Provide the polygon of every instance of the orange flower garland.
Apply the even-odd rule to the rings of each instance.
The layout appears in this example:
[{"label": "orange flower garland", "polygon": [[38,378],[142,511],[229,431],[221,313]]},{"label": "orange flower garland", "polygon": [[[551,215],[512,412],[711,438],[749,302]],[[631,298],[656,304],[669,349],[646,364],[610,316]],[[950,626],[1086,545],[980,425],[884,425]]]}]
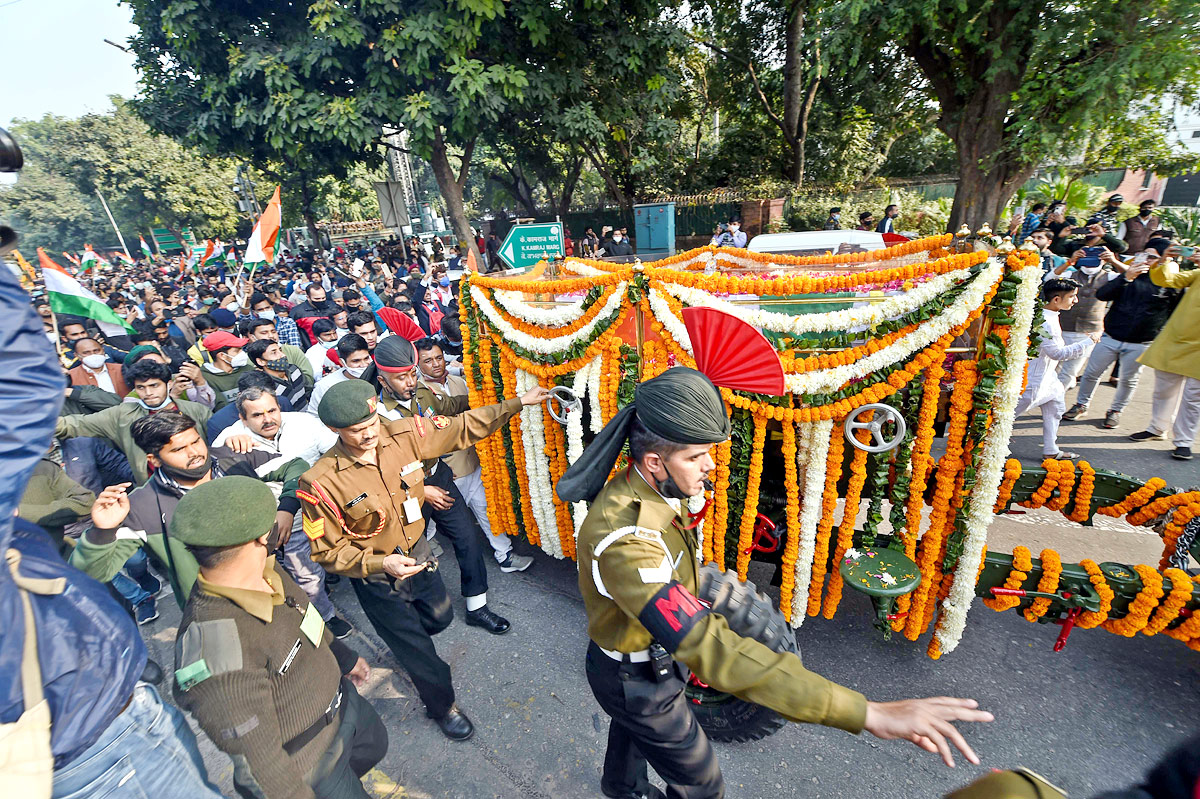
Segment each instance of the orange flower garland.
[{"label": "orange flower garland", "polygon": [[850,364],[881,350],[918,329],[919,325],[913,324],[879,338],[873,338],[863,344],[841,350],[798,358],[790,352],[780,353],[780,359],[784,372],[797,374],[833,368]]},{"label": "orange flower garland", "polygon": [[1101,625],[1108,619],[1115,593],[1107,584],[1105,577],[1097,564],[1089,559],[1080,560],[1080,566],[1088,573],[1090,582],[1100,596],[1100,607],[1098,611],[1084,611],[1078,616],[1076,621],[1077,625],[1084,629],[1092,629]]},{"label": "orange flower garland", "polygon": [[779,606],[787,620],[791,620],[791,610],[795,581],[794,575],[800,540],[799,517],[800,488],[798,480],[796,426],[784,424],[783,428],[782,455],[784,463],[784,484],[786,499],[785,517],[788,534],[781,565],[782,575]]},{"label": "orange flower garland", "polygon": [[1143,525],[1163,515],[1173,508],[1200,502],[1200,491],[1183,492],[1156,499],[1135,512],[1129,514],[1127,521],[1131,524],[1136,526]]},{"label": "orange flower garland", "polygon": [[1171,557],[1175,554],[1179,538],[1188,522],[1200,515],[1200,502],[1193,502],[1183,507],[1178,509],[1172,514],[1171,519],[1164,530],[1163,536],[1164,546],[1159,566],[1164,570],[1170,563]]},{"label": "orange flower garland", "polygon": [[1023,471],[1019,460],[1010,458],[1006,462],[1004,475],[998,493],[997,501],[992,512],[996,514],[1002,513],[1006,509],[1011,497],[1013,488]]},{"label": "orange flower garland", "polygon": [[1106,516],[1118,518],[1125,515],[1147,503],[1155,494],[1166,486],[1165,480],[1155,477],[1147,481],[1145,485],[1132,493],[1122,501],[1114,505],[1099,508],[1096,512]]},{"label": "orange flower garland", "polygon": [[596,285],[609,286],[632,279],[634,273],[632,268],[627,267],[619,271],[597,276],[548,280],[526,281],[480,275],[472,275],[468,284],[494,290],[518,291],[529,294],[569,294],[584,292]]},{"label": "orange flower garland", "polygon": [[838,423],[833,426],[826,464],[826,476],[822,499],[822,513],[816,532],[814,554],[808,597],[807,615],[815,616],[820,612],[825,578],[829,560],[830,537],[835,519],[835,514],[838,497],[837,486],[843,469],[845,440],[843,424]]},{"label": "orange flower garland", "polygon": [[1141,631],[1144,635],[1151,636],[1163,630],[1172,622],[1178,619],[1180,612],[1191,599],[1193,584],[1192,579],[1187,573],[1175,568],[1167,568],[1164,573],[1165,577],[1171,580],[1171,588],[1167,596],[1159,605],[1157,609],[1146,625]]},{"label": "orange flower garland", "polygon": [[[1182,642],[1190,646],[1195,642],[1200,640],[1200,611],[1193,613],[1185,619],[1183,623],[1174,628],[1163,630],[1164,634],[1174,639]],[[1200,577],[1193,577],[1193,583],[1200,583]]]},{"label": "orange flower garland", "polygon": [[1081,476],[1071,512],[1066,515],[1068,519],[1081,523],[1086,522],[1090,515],[1090,507],[1095,485],[1095,469],[1086,461],[1080,461],[1079,466]]},{"label": "orange flower garland", "polygon": [[1046,506],[1049,510],[1062,511],[1068,503],[1075,481],[1075,467],[1073,462],[1067,460],[1059,463],[1058,476],[1058,495],[1046,501]]},{"label": "orange flower garland", "polygon": [[[825,618],[832,619],[840,602],[843,584],[840,569],[840,562],[846,550],[853,546],[853,538],[857,516],[860,508],[861,495],[867,476],[866,463],[868,451],[855,447],[851,463],[849,480],[833,558],[834,567],[830,573],[822,613]],[[869,433],[865,430],[859,430],[854,434],[858,440],[865,443],[869,440]],[[860,421],[869,422],[873,412],[869,412],[860,417]]]},{"label": "orange flower garland", "polygon": [[706,546],[711,547],[710,553],[705,559],[716,562],[724,570],[726,563],[725,551],[729,509],[728,494],[731,472],[730,465],[732,453],[732,439],[727,439],[717,446],[716,467],[716,477],[714,483],[714,502],[713,513],[705,540]]},{"label": "orange flower garland", "polygon": [[[1045,593],[1056,593],[1062,572],[1061,557],[1052,549],[1043,549],[1040,556],[1042,571],[1036,590]],[[1035,622],[1047,612],[1052,602],[1051,599],[1039,597],[1034,599],[1030,606],[1025,610],[1023,614],[1027,621]]]},{"label": "orange flower garland", "polygon": [[[1029,576],[1032,566],[1031,551],[1023,546],[1017,546],[1013,552],[1013,566],[1002,587],[1012,590],[1020,589]],[[1022,598],[1015,596],[1002,595],[988,597],[983,600],[984,605],[998,612],[1010,609],[1020,604]]]},{"label": "orange flower garland", "polygon": [[753,418],[754,428],[749,469],[747,480],[746,496],[740,524],[737,558],[737,572],[740,580],[745,580],[750,558],[750,549],[752,545],[759,503],[759,491],[762,477],[764,454],[763,454],[766,432],[766,419],[756,414]]},{"label": "orange flower garland", "polygon": [[1110,632],[1128,637],[1132,637],[1147,626],[1151,615],[1163,594],[1163,579],[1159,573],[1150,567],[1139,564],[1133,567],[1142,580],[1143,588],[1129,605],[1126,616],[1119,619],[1110,619],[1101,626]]},{"label": "orange flower garland", "polygon": [[537,338],[548,339],[557,338],[573,334],[589,324],[606,306],[616,288],[616,285],[608,287],[590,307],[574,321],[561,326],[551,327],[545,327],[530,323],[512,315],[505,311],[502,305],[493,299],[492,303],[500,317],[506,322],[517,330]]},{"label": "orange flower garland", "polygon": [[1041,508],[1051,496],[1058,484],[1059,474],[1059,463],[1053,459],[1045,459],[1042,464],[1046,472],[1042,483],[1029,499],[1019,503],[1022,507]]}]

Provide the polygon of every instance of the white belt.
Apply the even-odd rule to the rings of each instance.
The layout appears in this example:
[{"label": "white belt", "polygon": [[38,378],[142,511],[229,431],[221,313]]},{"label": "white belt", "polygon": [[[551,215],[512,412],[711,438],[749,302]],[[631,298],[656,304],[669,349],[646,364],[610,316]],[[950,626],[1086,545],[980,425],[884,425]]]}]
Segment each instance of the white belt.
[{"label": "white belt", "polygon": [[598,645],[596,646],[610,658],[619,662],[646,663],[650,660],[649,649],[644,649],[636,652],[628,653],[605,649]]}]

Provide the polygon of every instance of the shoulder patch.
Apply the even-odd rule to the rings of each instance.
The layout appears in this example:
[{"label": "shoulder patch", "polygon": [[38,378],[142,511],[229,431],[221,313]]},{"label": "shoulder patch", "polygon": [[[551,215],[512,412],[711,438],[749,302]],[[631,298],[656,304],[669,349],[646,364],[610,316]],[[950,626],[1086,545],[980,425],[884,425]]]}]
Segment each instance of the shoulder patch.
[{"label": "shoulder patch", "polygon": [[412,417],[415,429],[419,436],[424,437],[425,435],[425,426],[422,417],[418,416],[414,416]]},{"label": "shoulder patch", "polygon": [[325,535],[324,524],[324,518],[309,519],[306,515],[302,517],[302,527],[306,537],[310,540],[315,540],[321,538]]},{"label": "shoulder patch", "polygon": [[181,690],[187,690],[212,676],[241,670],[243,666],[242,648],[235,621],[231,619],[216,619],[208,621],[193,622],[185,629],[176,642],[176,663],[184,664],[176,671],[176,678]]},{"label": "shoulder patch", "polygon": [[300,489],[296,489],[295,493],[298,498],[314,506],[319,504],[318,498],[307,492]]},{"label": "shoulder patch", "polygon": [[640,622],[652,636],[670,652],[674,653],[687,635],[710,611],[678,581],[672,581],[662,587],[644,607],[638,616]]},{"label": "shoulder patch", "polygon": [[634,533],[634,537],[657,543],[662,541],[662,536],[661,532],[641,527],[637,527]]},{"label": "shoulder patch", "polygon": [[430,418],[435,428],[440,430],[446,428],[450,422],[447,416],[440,415],[436,415]]}]

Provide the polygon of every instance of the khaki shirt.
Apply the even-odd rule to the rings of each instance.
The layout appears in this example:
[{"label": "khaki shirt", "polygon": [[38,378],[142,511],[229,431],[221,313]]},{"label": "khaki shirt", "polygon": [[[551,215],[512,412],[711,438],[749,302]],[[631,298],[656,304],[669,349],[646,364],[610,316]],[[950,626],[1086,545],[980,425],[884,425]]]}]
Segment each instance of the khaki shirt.
[{"label": "khaki shirt", "polygon": [[[646,649],[654,639],[639,617],[661,606],[673,611],[674,620],[692,624],[672,653],[675,659],[687,665],[702,681],[722,691],[768,707],[793,721],[819,723],[857,733],[863,728],[867,704],[864,696],[806,670],[797,654],[774,652],[759,642],[739,636],[730,629],[723,617],[698,607],[694,597],[698,582],[697,538],[674,508],[631,466],[611,479],[593,502],[578,537],[579,584],[588,618],[588,636],[603,649],[629,653]],[[685,593],[670,590],[676,580]]]},{"label": "khaki shirt", "polygon": [[[401,403],[385,390],[381,396],[380,413],[383,418],[392,420],[420,416],[427,419],[440,415],[455,417],[468,409],[467,397],[445,397],[435,394],[426,386],[418,384],[414,398],[407,407]],[[424,461],[425,475],[431,474],[433,469],[439,462],[439,458],[431,458]]]},{"label": "khaki shirt", "polygon": [[[464,379],[456,375],[447,374],[445,384],[440,384],[422,377],[422,385],[426,386],[437,397],[446,401],[462,400],[465,410],[469,389]],[[461,478],[471,474],[481,466],[474,446],[448,454],[443,457],[443,461],[453,472],[455,478]],[[450,411],[441,411],[446,414]]]},{"label": "khaki shirt", "polygon": [[[498,404],[466,411],[454,417],[440,416],[382,420],[375,463],[368,463],[350,455],[339,440],[300,480],[297,495],[302,501],[303,529],[310,542],[313,560],[334,573],[363,578],[383,573],[383,558],[397,551],[408,554],[423,539],[424,521],[419,509],[424,500],[424,460],[436,461],[443,454],[469,446],[487,437],[521,410],[521,401],[515,398]],[[404,501],[415,498],[416,518],[405,518]]]}]

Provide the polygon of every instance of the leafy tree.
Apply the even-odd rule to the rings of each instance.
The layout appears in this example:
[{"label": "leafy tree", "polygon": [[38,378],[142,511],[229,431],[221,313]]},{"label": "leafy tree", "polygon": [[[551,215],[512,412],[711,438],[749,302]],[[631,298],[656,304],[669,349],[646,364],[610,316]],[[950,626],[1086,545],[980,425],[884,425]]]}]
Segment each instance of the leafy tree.
[{"label": "leafy tree", "polygon": [[1108,0],[1085,0],[1067,5],[1037,0],[835,0],[825,20],[836,36],[829,44],[852,63],[870,62],[879,52],[895,48],[913,61],[924,76],[929,96],[939,104],[938,126],[956,145],[960,180],[949,224],[952,229],[965,222],[973,227],[996,220],[1008,199],[1046,159],[1070,157],[1100,127],[1132,118],[1139,107],[1172,95],[1190,103],[1195,98],[1200,77],[1200,55],[1193,41],[1200,15],[1198,0],[1152,0],[1142,3],[1115,3]]},{"label": "leafy tree", "polygon": [[[0,186],[0,216],[19,233],[19,248],[29,255],[40,245],[53,255],[62,249],[81,249],[85,242],[111,242],[114,237],[104,217],[104,213],[94,195],[81,194],[70,180],[46,169],[27,155],[27,161],[16,183],[10,186]],[[17,136],[21,127],[15,125]]]}]

